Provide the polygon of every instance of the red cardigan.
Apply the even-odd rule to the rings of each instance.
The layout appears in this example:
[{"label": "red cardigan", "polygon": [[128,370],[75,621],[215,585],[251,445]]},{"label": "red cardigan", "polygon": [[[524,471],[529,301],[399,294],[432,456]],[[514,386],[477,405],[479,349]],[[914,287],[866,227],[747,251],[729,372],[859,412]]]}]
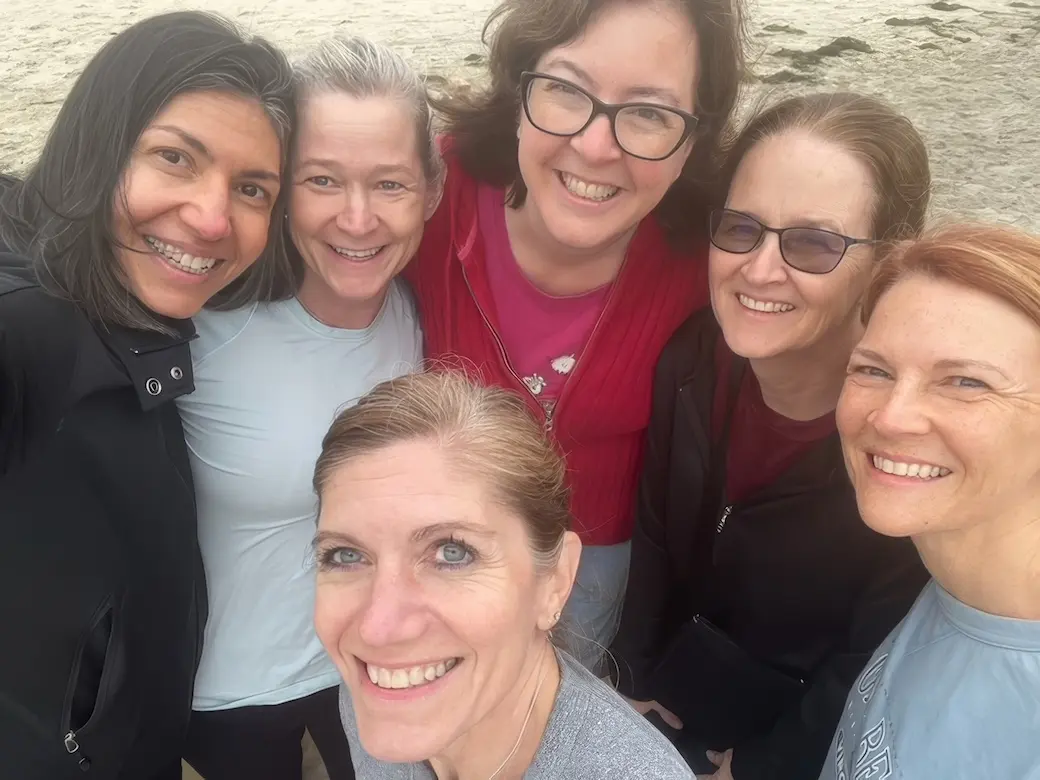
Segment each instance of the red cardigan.
[{"label": "red cardigan", "polygon": [[418,255],[405,272],[418,293],[428,359],[439,360],[458,358],[484,382],[515,390],[527,399],[532,413],[541,419],[567,460],[576,530],[586,545],[611,545],[632,538],[634,501],[650,412],[652,380],[660,351],[680,323],[694,310],[708,303],[706,250],[690,257],[673,251],[653,217],[644,220],[632,240],[622,269],[586,346],[560,394],[550,420],[510,365],[497,332],[496,311],[486,277],[484,246],[478,221],[477,184],[450,156],[444,199],[427,226]]}]

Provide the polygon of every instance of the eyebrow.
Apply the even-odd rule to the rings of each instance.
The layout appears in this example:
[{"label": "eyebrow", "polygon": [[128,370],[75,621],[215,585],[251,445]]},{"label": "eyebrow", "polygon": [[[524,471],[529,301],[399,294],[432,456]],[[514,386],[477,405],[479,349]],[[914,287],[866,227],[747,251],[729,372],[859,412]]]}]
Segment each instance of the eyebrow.
[{"label": "eyebrow", "polygon": [[[936,362],[934,368],[945,370],[959,370],[967,368],[972,368],[992,371],[998,374],[1006,380],[1010,381],[1005,372],[993,364],[983,361],[971,359],[945,359]],[[869,349],[857,347],[852,352],[853,356],[859,356],[887,366],[890,364],[878,353]]]},{"label": "eyebrow", "polygon": [[[148,129],[160,130],[177,135],[186,144],[208,160],[213,161],[213,155],[206,145],[195,136],[175,126],[169,125],[155,125]],[[279,182],[281,178],[279,174],[266,169],[251,169],[240,173],[241,178],[256,179]]]},{"label": "eyebrow", "polygon": [[[413,543],[421,543],[431,539],[447,537],[457,533],[464,533],[485,538],[492,538],[497,535],[486,526],[476,524],[463,521],[447,521],[424,526],[415,530],[410,537]],[[312,543],[313,548],[318,548],[331,542],[353,547],[363,547],[360,541],[350,534],[334,531],[324,530],[317,533]]]},{"label": "eyebrow", "polygon": [[[415,172],[410,168],[403,164],[385,164],[375,166],[371,172],[375,176],[384,176],[394,174],[404,174],[410,177],[415,177]],[[319,167],[338,170],[342,167],[340,162],[329,158],[308,158],[297,163],[298,168]]]},{"label": "eyebrow", "polygon": [[[808,218],[796,220],[797,223],[788,227],[821,229],[842,235],[842,227],[833,221],[821,218],[806,217]],[[753,211],[727,206],[729,210],[737,212],[753,218],[765,225],[777,229],[784,229],[773,225]]]},{"label": "eyebrow", "polygon": [[947,359],[936,362],[936,367],[948,370],[955,370],[967,368],[972,368],[991,371],[999,375],[1006,380],[1010,381],[1006,374],[997,366],[989,362],[972,359]]},{"label": "eyebrow", "polygon": [[[639,85],[626,90],[625,95],[631,98],[654,98],[672,104],[677,108],[681,106],[681,102],[676,94],[672,90],[646,85]],[[546,63],[546,68],[558,67],[569,71],[591,89],[595,89],[597,85],[596,81],[583,69],[571,61],[564,58],[555,58]]]}]

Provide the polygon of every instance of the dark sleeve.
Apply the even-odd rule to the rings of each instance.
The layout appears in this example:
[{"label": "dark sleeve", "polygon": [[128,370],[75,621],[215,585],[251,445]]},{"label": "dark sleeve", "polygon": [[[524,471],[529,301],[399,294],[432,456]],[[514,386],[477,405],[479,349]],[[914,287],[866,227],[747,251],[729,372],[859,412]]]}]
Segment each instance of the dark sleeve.
[{"label": "dark sleeve", "polygon": [[644,463],[637,497],[629,576],[620,625],[612,650],[618,667],[615,671],[619,693],[638,700],[645,699],[644,689],[658,649],[671,577],[667,552],[666,498],[669,481],[674,413],[681,379],[677,370],[677,351],[672,343],[663,353],[656,370],[653,388],[652,408],[645,448]]},{"label": "dark sleeve", "polygon": [[732,771],[735,780],[783,780],[818,777],[852,686],[877,648],[906,615],[929,577],[910,540],[881,537],[881,550],[873,559],[884,566],[869,581],[853,612],[846,649],[826,659],[813,676],[809,688],[798,705],[784,714],[771,732],[734,747]]}]

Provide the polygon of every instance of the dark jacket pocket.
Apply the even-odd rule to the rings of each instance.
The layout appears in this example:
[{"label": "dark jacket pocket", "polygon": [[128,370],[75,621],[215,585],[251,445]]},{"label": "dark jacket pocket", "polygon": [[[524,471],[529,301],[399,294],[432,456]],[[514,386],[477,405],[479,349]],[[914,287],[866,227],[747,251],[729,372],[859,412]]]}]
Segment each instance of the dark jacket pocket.
[{"label": "dark jacket pocket", "polygon": [[119,638],[117,612],[110,597],[99,605],[82,640],[68,681],[62,713],[62,736],[65,751],[84,768],[90,766],[89,734],[102,718],[107,704],[124,675],[122,646]]}]

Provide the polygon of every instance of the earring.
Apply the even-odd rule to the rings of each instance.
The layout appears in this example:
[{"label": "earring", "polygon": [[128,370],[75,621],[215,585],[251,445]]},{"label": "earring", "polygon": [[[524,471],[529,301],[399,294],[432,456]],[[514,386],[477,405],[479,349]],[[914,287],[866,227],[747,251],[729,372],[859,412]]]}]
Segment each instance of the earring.
[{"label": "earring", "polygon": [[554,625],[559,622],[562,613],[558,610],[554,615],[552,620],[553,624]]}]

